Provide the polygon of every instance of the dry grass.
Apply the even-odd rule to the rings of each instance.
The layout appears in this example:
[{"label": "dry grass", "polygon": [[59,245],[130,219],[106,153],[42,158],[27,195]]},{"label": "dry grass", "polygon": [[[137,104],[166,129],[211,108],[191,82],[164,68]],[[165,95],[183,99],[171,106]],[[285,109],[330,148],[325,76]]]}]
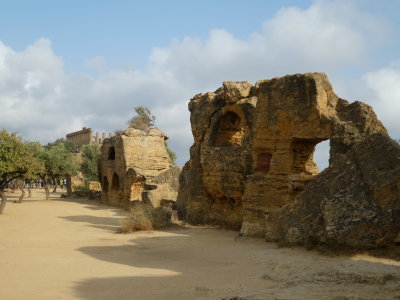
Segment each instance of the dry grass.
[{"label": "dry grass", "polygon": [[168,207],[160,207],[154,208],[149,204],[140,202],[135,204],[131,209],[131,213],[129,217],[123,222],[122,227],[122,232],[129,233],[134,231],[147,230],[154,230],[164,228],[172,224],[171,219],[172,213],[172,209]]}]

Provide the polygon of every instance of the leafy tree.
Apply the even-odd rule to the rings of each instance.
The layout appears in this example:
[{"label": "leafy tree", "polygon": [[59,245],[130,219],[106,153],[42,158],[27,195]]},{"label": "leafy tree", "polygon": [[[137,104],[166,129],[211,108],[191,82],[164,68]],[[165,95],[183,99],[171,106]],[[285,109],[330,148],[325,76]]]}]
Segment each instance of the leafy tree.
[{"label": "leafy tree", "polygon": [[79,166],[74,159],[72,154],[66,143],[60,142],[61,143],[56,143],[48,148],[49,147],[43,147],[38,155],[40,160],[44,166],[44,170],[38,174],[43,181],[46,194],[46,200],[49,200],[50,197],[49,192],[49,188],[48,184],[51,179],[53,182],[57,182],[61,178],[75,175],[79,168]]},{"label": "leafy tree", "polygon": [[37,142],[25,142],[25,146],[27,150],[30,155],[30,163],[28,171],[22,176],[22,180],[18,180],[18,187],[21,191],[21,195],[17,202],[20,203],[23,201],[25,194],[25,183],[29,184],[28,185],[28,189],[29,197],[31,197],[31,185],[32,181],[40,178],[38,174],[44,170],[44,165],[39,159],[38,155],[42,148],[41,144]]},{"label": "leafy tree", "polygon": [[85,180],[85,182],[92,181],[99,181],[99,175],[98,177],[99,172],[98,170],[100,155],[100,146],[96,144],[90,144],[88,145],[84,145],[81,150],[82,156],[82,162],[80,166],[81,171],[84,176]]},{"label": "leafy tree", "polygon": [[16,133],[10,133],[6,130],[1,130],[0,133],[0,196],[1,200],[0,209],[0,214],[3,212],[6,205],[7,199],[4,193],[4,190],[11,181],[23,178],[36,171],[36,163],[34,154],[31,150],[29,143],[25,143]]},{"label": "leafy tree", "polygon": [[51,148],[58,144],[62,144],[66,147],[69,152],[74,153],[75,153],[77,149],[77,145],[74,142],[66,140],[65,138],[60,138],[56,140],[52,143],[48,143],[45,147],[48,149],[52,149]]},{"label": "leafy tree", "polygon": [[132,118],[128,123],[129,127],[139,129],[144,131],[148,131],[150,128],[154,126],[155,118],[155,117],[147,107],[143,106],[135,106],[134,109],[137,115]]},{"label": "leafy tree", "polygon": [[173,165],[175,166],[176,164],[177,155],[176,154],[173,150],[170,149],[168,144],[166,140],[165,142],[165,146],[167,150],[169,156]]}]

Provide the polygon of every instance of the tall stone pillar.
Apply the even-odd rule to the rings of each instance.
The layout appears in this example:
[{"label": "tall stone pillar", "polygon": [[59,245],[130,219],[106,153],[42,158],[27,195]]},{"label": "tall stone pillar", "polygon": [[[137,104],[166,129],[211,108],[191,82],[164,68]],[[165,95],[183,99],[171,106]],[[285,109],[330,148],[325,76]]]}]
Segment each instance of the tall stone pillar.
[{"label": "tall stone pillar", "polygon": [[93,131],[90,127],[88,138],[89,136],[89,139],[87,143],[90,144],[94,143],[93,142]]}]

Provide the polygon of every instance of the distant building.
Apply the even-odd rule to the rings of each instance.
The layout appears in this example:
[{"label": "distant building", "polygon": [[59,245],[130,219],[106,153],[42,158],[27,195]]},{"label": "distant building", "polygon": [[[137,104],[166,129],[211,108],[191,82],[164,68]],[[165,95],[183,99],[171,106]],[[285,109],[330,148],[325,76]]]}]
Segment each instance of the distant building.
[{"label": "distant building", "polygon": [[[83,145],[94,144],[102,145],[103,141],[106,139],[106,134],[102,132],[102,138],[99,138],[99,133],[97,132],[93,136],[93,129],[84,127],[83,126],[82,130],[66,134],[66,140],[72,142],[76,144],[76,152],[73,158],[79,163],[81,163],[81,156],[80,149]],[[82,186],[85,184],[83,174],[79,171],[76,176],[67,176],[67,188],[70,193],[75,190],[75,186]],[[109,133],[109,137],[113,137],[111,133]]]},{"label": "distant building", "polygon": [[[100,138],[99,139],[99,134],[97,131],[95,135],[93,133],[93,129],[84,127],[80,130],[75,132],[69,133],[66,136],[66,140],[69,141],[74,142],[79,148],[84,145],[91,144],[97,144],[101,145],[103,141],[104,141],[106,137],[106,133],[102,133],[102,137]],[[111,133],[109,133],[109,137],[113,137]]]}]

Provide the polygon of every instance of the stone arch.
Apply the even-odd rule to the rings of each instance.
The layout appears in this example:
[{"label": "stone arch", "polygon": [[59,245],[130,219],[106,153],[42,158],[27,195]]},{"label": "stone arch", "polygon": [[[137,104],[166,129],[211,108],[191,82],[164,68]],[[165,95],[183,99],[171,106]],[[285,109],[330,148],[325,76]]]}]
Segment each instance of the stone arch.
[{"label": "stone arch", "polygon": [[329,167],[330,153],[330,140],[324,140],[316,145],[314,155],[314,159],[318,167],[319,171],[320,172],[321,172],[328,167]]},{"label": "stone arch", "polygon": [[242,144],[245,131],[243,124],[242,119],[238,114],[232,111],[228,111],[220,119],[218,131],[216,139],[215,146],[222,147],[227,147],[236,145],[240,145]]},{"label": "stone arch", "polygon": [[116,147],[112,146],[109,148],[108,155],[108,160],[115,160],[115,148]]},{"label": "stone arch", "polygon": [[293,173],[303,173],[309,175],[314,175],[318,174],[318,167],[314,160],[314,153],[316,145],[327,139],[294,139],[291,145],[293,156],[292,164],[291,168]]},{"label": "stone arch", "polygon": [[104,176],[102,182],[102,188],[103,192],[108,192],[109,184],[108,180],[106,176]]},{"label": "stone arch", "polygon": [[112,178],[112,182],[111,189],[115,191],[118,191],[120,187],[119,177],[117,173],[114,173]]}]

